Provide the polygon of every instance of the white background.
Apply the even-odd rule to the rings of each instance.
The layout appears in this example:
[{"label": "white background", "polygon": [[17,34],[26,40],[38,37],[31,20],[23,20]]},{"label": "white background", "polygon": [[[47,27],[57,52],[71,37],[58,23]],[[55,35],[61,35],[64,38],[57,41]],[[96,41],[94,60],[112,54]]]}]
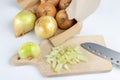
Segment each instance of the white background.
[{"label": "white background", "polygon": [[[111,72],[95,74],[89,74],[72,76],[60,77],[49,78],[43,77],[40,73],[35,67],[31,66],[25,66],[17,67],[10,64],[10,62],[9,62],[12,55],[16,54],[17,50],[21,44],[25,43],[23,42],[33,41],[39,44],[40,43],[40,39],[39,39],[35,36],[34,31],[29,33],[26,35],[20,38],[17,38],[16,40],[15,33],[13,26],[13,19],[16,14],[20,11],[20,8],[15,0],[2,0],[0,3],[0,43],[0,80],[56,80],[54,79],[61,80],[114,80],[120,80],[120,68],[113,66],[113,70]],[[83,28],[81,33],[79,34],[82,35],[97,35],[99,34],[104,36],[107,46],[108,47],[120,52],[120,0],[101,0],[101,2],[99,8],[90,16],[83,22]]]}]

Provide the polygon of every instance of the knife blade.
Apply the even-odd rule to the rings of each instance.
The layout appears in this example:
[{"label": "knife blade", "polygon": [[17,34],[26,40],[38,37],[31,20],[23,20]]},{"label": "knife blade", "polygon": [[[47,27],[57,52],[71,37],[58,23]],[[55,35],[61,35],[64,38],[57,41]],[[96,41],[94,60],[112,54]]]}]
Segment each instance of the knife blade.
[{"label": "knife blade", "polygon": [[98,44],[89,42],[85,42],[87,43],[82,43],[81,45],[82,47],[90,52],[92,52],[92,53],[101,57],[109,60],[113,63],[119,66],[120,66],[120,53],[111,49]]}]

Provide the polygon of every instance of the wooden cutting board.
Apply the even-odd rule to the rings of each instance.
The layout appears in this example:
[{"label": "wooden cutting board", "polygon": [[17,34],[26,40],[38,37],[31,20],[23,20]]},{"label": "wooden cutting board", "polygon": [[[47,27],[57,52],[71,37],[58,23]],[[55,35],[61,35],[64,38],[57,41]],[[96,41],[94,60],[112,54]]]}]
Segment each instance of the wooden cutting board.
[{"label": "wooden cutting board", "polygon": [[[88,58],[88,62],[87,63],[83,62],[82,62],[78,64],[73,66],[68,66],[70,67],[70,71],[68,71],[62,70],[61,73],[57,73],[53,72],[49,64],[47,62],[46,64],[45,57],[48,53],[49,55],[50,49],[51,51],[52,46],[49,40],[44,40],[40,45],[40,47],[42,51],[41,55],[39,59],[25,60],[27,59],[19,59],[18,55],[13,56],[11,61],[12,61],[13,64],[18,65],[35,65],[40,71],[43,75],[48,77],[49,76],[57,76],[64,75],[62,76],[67,75],[83,74],[94,73],[104,72],[111,71],[112,69],[112,65],[110,61],[109,63],[109,61],[99,57],[87,51],[81,47],[81,51],[86,54]],[[87,42],[92,42],[100,44],[104,46],[105,46],[105,43],[103,37],[98,35],[99,36],[88,36],[74,37],[68,40],[64,43],[63,44],[64,47],[71,46],[78,46],[82,43]]]}]

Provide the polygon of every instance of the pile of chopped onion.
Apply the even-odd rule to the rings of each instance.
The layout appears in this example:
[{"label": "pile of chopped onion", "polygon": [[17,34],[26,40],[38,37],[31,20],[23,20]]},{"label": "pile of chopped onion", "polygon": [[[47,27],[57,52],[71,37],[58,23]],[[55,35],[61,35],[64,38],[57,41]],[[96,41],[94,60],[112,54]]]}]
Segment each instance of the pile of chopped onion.
[{"label": "pile of chopped onion", "polygon": [[68,47],[64,49],[63,46],[60,45],[60,46],[53,47],[49,55],[46,56],[46,60],[51,66],[54,72],[60,72],[62,68],[66,70],[70,70],[68,66],[68,64],[73,65],[78,64],[82,61],[87,62],[88,60],[85,54],[81,52],[80,47],[78,46],[74,48],[75,47]]}]

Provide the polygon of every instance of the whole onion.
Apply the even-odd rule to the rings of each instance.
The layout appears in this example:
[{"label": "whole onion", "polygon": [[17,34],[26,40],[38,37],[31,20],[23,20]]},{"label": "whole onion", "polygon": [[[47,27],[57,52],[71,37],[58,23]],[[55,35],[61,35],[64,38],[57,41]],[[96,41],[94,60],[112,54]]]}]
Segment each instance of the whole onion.
[{"label": "whole onion", "polygon": [[35,31],[36,35],[40,38],[47,39],[51,37],[55,34],[57,27],[57,23],[55,19],[53,18],[55,17],[49,16],[43,16],[39,18],[36,22],[35,27]]},{"label": "whole onion", "polygon": [[34,28],[34,25],[36,20],[36,16],[31,12],[27,10],[24,10],[20,12],[15,16],[14,21],[14,26],[16,33],[17,38],[18,37],[21,36],[26,33],[30,31]]}]

